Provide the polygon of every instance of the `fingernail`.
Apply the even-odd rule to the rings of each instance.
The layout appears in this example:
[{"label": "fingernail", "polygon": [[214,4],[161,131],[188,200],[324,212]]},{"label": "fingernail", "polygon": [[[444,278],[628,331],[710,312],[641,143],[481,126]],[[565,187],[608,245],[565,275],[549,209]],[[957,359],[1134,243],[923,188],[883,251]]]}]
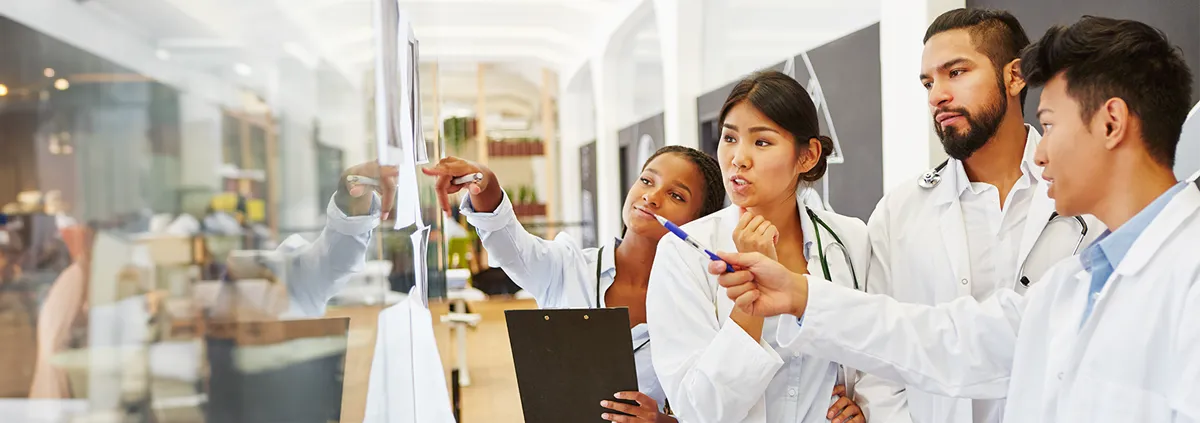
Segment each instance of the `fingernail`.
[{"label": "fingernail", "polygon": [[606,400],[600,402],[601,406],[606,408],[610,408],[610,402]]},{"label": "fingernail", "polygon": [[618,399],[625,399],[623,393],[617,392],[619,393],[614,394],[614,397]]},{"label": "fingernail", "polygon": [[611,421],[611,417],[610,414],[606,413],[605,413],[601,415],[602,419],[606,420]]}]

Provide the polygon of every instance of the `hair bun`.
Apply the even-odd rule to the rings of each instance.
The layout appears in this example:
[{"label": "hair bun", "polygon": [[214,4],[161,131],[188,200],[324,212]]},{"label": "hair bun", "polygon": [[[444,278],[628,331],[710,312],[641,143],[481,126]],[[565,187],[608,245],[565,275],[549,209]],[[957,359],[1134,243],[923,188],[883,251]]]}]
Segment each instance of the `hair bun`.
[{"label": "hair bun", "polygon": [[823,157],[828,157],[833,154],[834,150],[834,144],[832,138],[824,135],[820,135],[813,137],[819,140],[821,147]]}]

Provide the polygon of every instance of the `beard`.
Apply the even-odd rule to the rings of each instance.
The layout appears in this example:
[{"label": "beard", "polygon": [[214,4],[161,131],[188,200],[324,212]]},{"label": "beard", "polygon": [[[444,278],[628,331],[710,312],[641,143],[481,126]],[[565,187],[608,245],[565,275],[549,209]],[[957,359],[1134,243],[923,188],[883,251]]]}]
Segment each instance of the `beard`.
[{"label": "beard", "polygon": [[938,109],[934,114],[935,118],[938,113],[947,112],[960,114],[968,124],[968,128],[964,132],[953,126],[944,128],[934,120],[934,127],[948,156],[961,161],[966,159],[986,144],[989,139],[995,135],[1002,120],[1007,107],[1008,99],[1001,90],[998,100],[984,107],[977,115],[968,111],[964,108],[954,108]]}]

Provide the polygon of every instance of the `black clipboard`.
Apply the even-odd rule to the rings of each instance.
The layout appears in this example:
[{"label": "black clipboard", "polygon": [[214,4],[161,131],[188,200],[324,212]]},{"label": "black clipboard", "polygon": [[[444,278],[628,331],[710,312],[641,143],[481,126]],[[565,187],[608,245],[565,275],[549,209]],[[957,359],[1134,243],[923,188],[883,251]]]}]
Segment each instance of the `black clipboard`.
[{"label": "black clipboard", "polygon": [[639,390],[630,332],[628,308],[595,309],[510,310],[505,313],[525,423],[607,422],[601,418],[602,413],[622,414],[599,406],[602,399],[637,405],[631,401],[615,400],[612,396],[618,392]]}]

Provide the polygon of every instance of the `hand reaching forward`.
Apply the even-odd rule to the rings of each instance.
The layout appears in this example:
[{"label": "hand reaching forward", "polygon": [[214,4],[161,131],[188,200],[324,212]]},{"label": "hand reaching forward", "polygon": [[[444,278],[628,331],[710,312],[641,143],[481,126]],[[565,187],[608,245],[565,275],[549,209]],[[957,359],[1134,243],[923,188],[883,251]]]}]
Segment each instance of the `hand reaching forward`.
[{"label": "hand reaching forward", "polygon": [[[718,252],[717,255],[723,260],[709,262],[709,272],[717,276],[719,284],[726,288],[726,293],[740,310],[751,315],[767,317],[785,314],[792,314],[798,317],[802,316],[807,300],[807,278],[803,275],[792,272],[778,262],[760,253],[732,253]],[[734,272],[726,273],[726,262],[735,268]]]}]

